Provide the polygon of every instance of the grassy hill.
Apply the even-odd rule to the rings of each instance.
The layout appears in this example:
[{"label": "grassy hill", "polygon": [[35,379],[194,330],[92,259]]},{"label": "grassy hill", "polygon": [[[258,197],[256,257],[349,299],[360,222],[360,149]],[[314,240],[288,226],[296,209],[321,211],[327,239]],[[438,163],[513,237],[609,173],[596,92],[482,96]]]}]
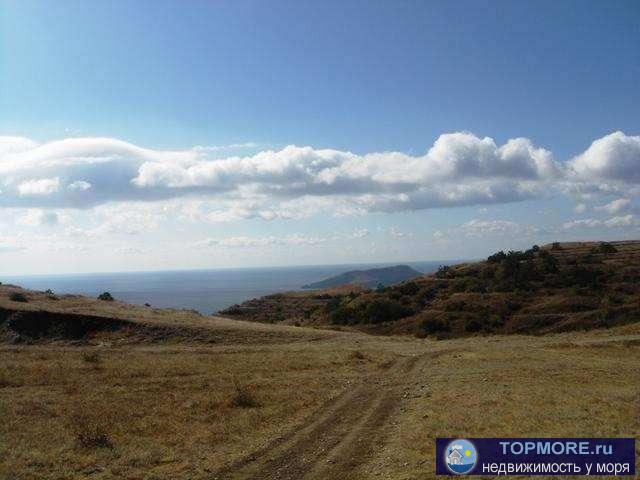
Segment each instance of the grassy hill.
[{"label": "grassy hill", "polygon": [[[69,295],[62,296],[1,285],[0,298],[0,478],[17,480],[74,478],[235,479],[317,479],[340,478],[346,480],[432,478],[434,473],[434,437],[635,437],[640,430],[637,407],[640,360],[640,323],[576,332],[553,333],[539,337],[488,335],[438,340],[405,336],[387,336],[289,325],[239,321],[187,311],[159,309]],[[326,321],[333,310],[361,302],[363,307],[394,298],[418,299],[423,288],[444,284],[430,300],[434,306],[446,301],[445,292],[475,269],[501,262],[458,267],[377,293],[354,287],[298,294],[298,305],[287,299],[279,315],[286,316],[298,306],[314,305],[307,322]],[[616,278],[635,260],[634,246],[615,245],[619,252],[604,256],[602,262],[617,269]],[[384,320],[375,327],[421,325],[419,313],[393,321]],[[563,271],[563,255],[572,256],[567,245],[555,254]],[[614,310],[629,305],[633,294],[627,293]],[[542,280],[535,297],[544,304]],[[629,283],[607,282],[607,290]],[[272,299],[270,304],[275,310],[282,300]],[[453,416],[446,405],[457,405]]]},{"label": "grassy hill", "polygon": [[[419,336],[434,335],[440,338],[487,333],[521,333],[534,334],[606,327],[640,321],[640,241],[614,242],[556,243],[523,251],[497,252],[485,261],[440,268],[435,274],[424,276],[382,289],[344,292],[315,292],[311,295],[280,294],[275,298],[252,300],[250,312],[242,305],[224,313],[252,320],[353,326],[377,333],[414,333]],[[276,310],[282,313],[278,318],[265,313]],[[289,308],[294,297],[296,308]],[[262,312],[261,305],[271,302]]]}]

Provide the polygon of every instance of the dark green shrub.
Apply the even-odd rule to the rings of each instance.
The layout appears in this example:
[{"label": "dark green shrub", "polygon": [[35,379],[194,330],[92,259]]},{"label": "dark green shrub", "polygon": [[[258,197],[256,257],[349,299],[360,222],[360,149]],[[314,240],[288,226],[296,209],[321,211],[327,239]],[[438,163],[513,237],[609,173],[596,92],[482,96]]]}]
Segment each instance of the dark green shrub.
[{"label": "dark green shrub", "polygon": [[441,333],[450,331],[450,326],[441,319],[434,318],[432,319],[427,319],[423,321],[421,325],[421,329],[424,333],[428,335]]},{"label": "dark green shrub", "polygon": [[340,325],[345,325],[349,324],[354,323],[353,313],[348,306],[340,306],[332,310],[331,310],[328,316],[329,321],[333,324]]},{"label": "dark green shrub", "polygon": [[478,320],[472,319],[466,321],[465,326],[465,331],[471,333],[479,332],[482,328],[482,325]]},{"label": "dark green shrub", "polygon": [[20,292],[12,292],[9,297],[11,301],[25,303],[29,302],[28,301],[28,299],[25,294],[24,294]]},{"label": "dark green shrub", "polygon": [[254,408],[259,406],[259,403],[255,396],[251,387],[244,385],[242,385],[236,381],[234,383],[234,391],[229,401],[230,406],[238,408]]},{"label": "dark green shrub", "polygon": [[448,278],[452,272],[450,267],[445,265],[441,265],[435,274],[436,278]]},{"label": "dark green shrub", "polygon": [[415,282],[408,282],[400,284],[397,288],[397,290],[403,295],[415,295],[420,289],[419,285]]},{"label": "dark green shrub", "polygon": [[326,313],[330,313],[335,310],[341,307],[342,303],[342,299],[339,295],[334,297],[329,297],[329,301],[325,304],[324,308]]},{"label": "dark green shrub", "polygon": [[614,246],[609,243],[603,242],[601,242],[598,246],[594,247],[591,249],[591,253],[598,254],[613,254],[618,252],[618,251]]},{"label": "dark green shrub", "polygon": [[114,299],[112,295],[108,292],[103,292],[97,297],[99,300],[106,301],[114,301]]},{"label": "dark green shrub", "polygon": [[490,255],[487,259],[488,264],[489,263],[499,263],[503,261],[507,256],[504,251],[499,251],[494,254]]},{"label": "dark green shrub", "polygon": [[394,321],[410,315],[414,313],[409,307],[396,300],[385,298],[376,298],[366,303],[354,307],[354,314],[355,318],[358,323],[380,323],[388,321]]}]

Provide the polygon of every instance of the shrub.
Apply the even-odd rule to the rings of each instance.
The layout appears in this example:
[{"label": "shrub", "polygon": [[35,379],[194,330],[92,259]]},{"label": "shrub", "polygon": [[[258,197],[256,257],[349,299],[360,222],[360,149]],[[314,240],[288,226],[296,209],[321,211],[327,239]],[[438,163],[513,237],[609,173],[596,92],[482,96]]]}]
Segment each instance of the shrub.
[{"label": "shrub", "polygon": [[253,393],[252,389],[245,385],[241,385],[238,381],[234,381],[234,391],[229,401],[230,406],[237,408],[254,408],[260,405]]},{"label": "shrub", "polygon": [[487,262],[490,263],[499,263],[503,261],[507,256],[504,251],[500,251],[491,255],[487,258]]},{"label": "shrub", "polygon": [[472,333],[479,332],[482,328],[482,324],[478,321],[474,319],[470,319],[472,320],[467,320],[465,324],[465,331]]},{"label": "shrub", "polygon": [[90,407],[84,406],[71,416],[70,427],[79,447],[87,449],[106,448],[113,448],[114,444],[109,432],[109,427],[111,424],[110,416],[101,411],[96,411],[95,407]]},{"label": "shrub", "polygon": [[436,278],[447,278],[451,272],[451,268],[448,266],[444,265],[440,265],[436,273],[435,274]]},{"label": "shrub", "polygon": [[83,352],[82,354],[82,358],[84,362],[93,364],[97,364],[101,362],[101,359],[98,353],[99,352]]},{"label": "shrub", "polygon": [[427,335],[441,333],[450,331],[450,326],[442,320],[437,318],[433,318],[431,319],[427,319],[422,322],[421,327],[422,331]]},{"label": "shrub", "polygon": [[597,246],[591,249],[591,253],[598,254],[612,254],[617,253],[618,250],[612,245],[610,243],[602,242]]},{"label": "shrub", "polygon": [[350,358],[356,360],[364,360],[367,358],[366,357],[361,351],[357,350],[350,352]]},{"label": "shrub", "polygon": [[341,307],[342,305],[342,297],[338,296],[333,296],[335,297],[329,297],[329,301],[325,304],[324,308],[326,313],[330,313],[335,310]]},{"label": "shrub", "polygon": [[407,282],[399,285],[397,288],[402,295],[414,295],[418,292],[420,288],[418,284],[414,282]]},{"label": "shrub", "polygon": [[114,301],[114,299],[112,295],[108,292],[103,292],[97,297],[99,300],[106,301]]},{"label": "shrub", "polygon": [[28,298],[23,293],[19,292],[12,292],[9,297],[11,301],[17,302],[26,303],[28,302]]},{"label": "shrub", "polygon": [[350,308],[346,306],[339,306],[329,312],[328,316],[330,323],[338,325],[343,325],[353,323],[353,314]]},{"label": "shrub", "polygon": [[541,251],[539,256],[541,260],[542,266],[542,270],[546,273],[556,273],[558,270],[558,262],[555,256],[546,251]]},{"label": "shrub", "polygon": [[355,312],[355,316],[359,323],[381,323],[387,321],[394,321],[412,314],[413,312],[410,308],[395,300],[383,298],[377,298],[365,304],[361,304]]}]

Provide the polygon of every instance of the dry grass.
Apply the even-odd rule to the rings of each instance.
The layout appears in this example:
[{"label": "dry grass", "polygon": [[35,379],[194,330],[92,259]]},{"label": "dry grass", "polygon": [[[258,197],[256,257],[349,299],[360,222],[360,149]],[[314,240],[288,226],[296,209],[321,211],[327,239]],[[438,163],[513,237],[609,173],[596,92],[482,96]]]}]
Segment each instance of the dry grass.
[{"label": "dry grass", "polygon": [[374,473],[385,478],[433,478],[436,437],[635,437],[640,436],[640,346],[628,337],[639,339],[640,325],[634,324],[621,331],[626,335],[615,335],[610,331],[554,335],[547,337],[489,337],[439,342],[454,349],[435,359],[421,374],[423,381],[415,387],[407,403],[403,419],[390,433],[390,441],[375,461],[363,467],[353,478],[374,478]]},{"label": "dry grass", "polygon": [[[118,312],[119,317],[148,325],[182,327],[181,336],[150,344],[143,332],[106,332],[77,344],[43,339],[33,345],[0,345],[0,479],[73,479],[77,478],[210,479],[220,467],[255,451],[299,425],[371,375],[386,375],[395,359],[427,354],[417,374],[405,385],[398,414],[383,425],[386,440],[356,472],[344,472],[346,478],[432,479],[434,436],[640,436],[640,323],[591,332],[557,334],[545,337],[497,336],[437,341],[257,324],[200,316],[187,312],[160,312],[121,304],[63,297],[47,304],[46,295],[31,294],[23,308],[52,309],[88,314]],[[7,301],[12,287],[0,288],[0,308]]]},{"label": "dry grass", "polygon": [[[163,346],[102,348],[99,353],[80,353],[77,348],[60,345],[0,346],[0,476],[14,479],[77,478],[92,472],[100,478],[210,478],[212,472],[231,459],[256,448],[273,437],[282,434],[369,372],[378,370],[394,356],[393,345],[380,338],[366,348],[371,362],[353,362],[346,337],[314,344],[291,343],[274,346]],[[99,358],[100,369],[95,368],[94,358]]]}]

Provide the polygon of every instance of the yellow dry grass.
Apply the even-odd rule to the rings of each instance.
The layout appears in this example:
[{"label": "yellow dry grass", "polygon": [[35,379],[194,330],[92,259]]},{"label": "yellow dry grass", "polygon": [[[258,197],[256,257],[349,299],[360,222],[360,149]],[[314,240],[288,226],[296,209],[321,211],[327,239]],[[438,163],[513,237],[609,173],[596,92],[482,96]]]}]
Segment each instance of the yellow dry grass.
[{"label": "yellow dry grass", "polygon": [[[0,299],[0,307],[42,309],[54,307],[61,311],[118,316],[140,322],[206,329],[216,343],[190,342],[188,334],[175,341],[138,343],[110,341],[106,335],[77,346],[60,341],[21,345],[0,344],[0,479],[177,479],[211,479],[220,468],[248,455],[326,411],[340,395],[373,378],[394,377],[385,398],[394,400],[388,412],[377,411],[375,401],[353,396],[364,406],[380,413],[379,420],[359,432],[377,439],[372,453],[340,477],[359,479],[379,478],[404,479],[433,478],[435,436],[625,436],[640,437],[640,323],[609,330],[558,334],[541,337],[511,336],[476,337],[441,341],[246,323],[183,312],[161,312],[118,304],[87,303],[76,297],[49,302],[31,293],[29,303],[17,306]],[[406,364],[406,375],[393,367],[395,359],[419,358],[414,364]],[[316,471],[326,462],[321,457],[314,467]],[[356,403],[344,411],[358,411]],[[337,414],[332,421],[345,421]]]}]

